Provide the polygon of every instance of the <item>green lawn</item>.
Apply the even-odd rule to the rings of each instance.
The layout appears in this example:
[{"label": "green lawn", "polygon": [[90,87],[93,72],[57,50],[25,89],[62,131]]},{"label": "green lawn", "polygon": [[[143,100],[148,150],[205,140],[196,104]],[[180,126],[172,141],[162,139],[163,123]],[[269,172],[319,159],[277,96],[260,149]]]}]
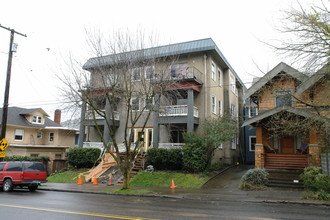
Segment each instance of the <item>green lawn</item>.
[{"label": "green lawn", "polygon": [[52,175],[47,178],[48,182],[53,183],[77,183],[79,175],[87,171],[89,169],[77,169],[79,170],[74,170],[66,171]]},{"label": "green lawn", "polygon": [[173,179],[174,181],[176,186],[181,188],[196,188],[201,186],[209,177],[199,174],[190,174],[178,172],[172,172],[158,171],[160,172],[155,172],[151,173],[147,172],[139,172],[132,180],[130,185],[132,186],[145,187],[170,187]]}]

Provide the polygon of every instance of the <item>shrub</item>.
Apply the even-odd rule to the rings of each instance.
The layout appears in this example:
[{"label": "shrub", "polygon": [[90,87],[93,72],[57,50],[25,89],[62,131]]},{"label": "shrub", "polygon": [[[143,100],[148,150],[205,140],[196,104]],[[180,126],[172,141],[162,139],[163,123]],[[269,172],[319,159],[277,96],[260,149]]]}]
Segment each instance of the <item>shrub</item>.
[{"label": "shrub", "polygon": [[49,157],[47,156],[34,157],[22,156],[8,156],[10,157],[5,157],[4,160],[7,161],[48,161],[49,159]]},{"label": "shrub", "polygon": [[94,166],[98,161],[101,151],[100,149],[94,148],[71,148],[68,153],[68,164],[76,168],[90,168]]},{"label": "shrub", "polygon": [[182,168],[182,150],[180,149],[169,149],[153,148],[149,150],[148,151],[146,164],[149,165],[153,165],[155,169],[160,170],[181,170]]},{"label": "shrub", "polygon": [[318,191],[323,190],[326,192],[330,192],[330,177],[324,174],[322,174],[322,171],[321,167],[310,166],[310,167],[305,168],[303,173],[300,176],[304,182],[304,186],[309,190],[314,191]]},{"label": "shrub", "polygon": [[258,186],[266,185],[268,182],[268,177],[269,173],[263,169],[255,168],[257,169],[252,169],[248,170],[242,177],[240,181],[249,183],[253,185],[260,185]]}]

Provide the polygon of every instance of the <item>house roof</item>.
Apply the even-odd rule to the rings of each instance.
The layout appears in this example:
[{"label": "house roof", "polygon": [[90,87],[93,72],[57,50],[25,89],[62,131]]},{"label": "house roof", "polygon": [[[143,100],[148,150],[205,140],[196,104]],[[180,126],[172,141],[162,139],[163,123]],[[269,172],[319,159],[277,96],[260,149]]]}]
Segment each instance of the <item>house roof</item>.
[{"label": "house roof", "polygon": [[301,82],[305,81],[308,77],[302,73],[295,69],[285,63],[281,62],[271,70],[262,77],[259,78],[246,92],[244,96],[244,99],[248,98],[260,89],[267,83],[272,79],[279,74],[279,73],[284,72],[294,78],[300,81]]},{"label": "house roof", "polygon": [[90,69],[101,66],[107,66],[119,61],[120,63],[120,58],[123,57],[123,61],[130,57],[133,59],[137,53],[139,57],[144,57],[144,59],[180,55],[197,52],[210,51],[214,51],[231,71],[235,76],[243,88],[246,88],[242,81],[229,63],[224,56],[215,43],[211,38],[207,38],[203,39],[173,44],[145,49],[141,50],[133,51],[128,52],[119,54],[115,57],[112,55],[91,58],[83,65],[83,69],[87,70]]},{"label": "house roof", "polygon": [[283,111],[290,112],[294,114],[302,116],[306,118],[311,118],[315,119],[319,121],[326,122],[330,123],[330,119],[326,117],[321,116],[302,109],[295,108],[288,106],[281,106],[264,112],[252,118],[247,120],[243,123],[242,127],[255,123],[271,116],[278,113]]},{"label": "house roof", "polygon": [[329,74],[329,70],[330,64],[327,64],[320,69],[320,70],[315,73],[310,77],[307,79],[297,87],[296,94],[299,95],[305,91],[310,88],[322,79],[327,75]]},{"label": "house roof", "polygon": [[[7,124],[10,125],[21,126],[30,127],[41,128],[52,127],[57,128],[55,127],[60,127],[62,126],[58,124],[48,118],[49,116],[40,108],[27,109],[18,107],[9,107],[8,109],[7,120]],[[30,115],[34,112],[40,110],[45,113],[45,123],[43,124],[32,124],[28,122],[24,116],[25,115]],[[4,109],[0,108],[0,120],[2,120],[2,114],[3,110]]]}]

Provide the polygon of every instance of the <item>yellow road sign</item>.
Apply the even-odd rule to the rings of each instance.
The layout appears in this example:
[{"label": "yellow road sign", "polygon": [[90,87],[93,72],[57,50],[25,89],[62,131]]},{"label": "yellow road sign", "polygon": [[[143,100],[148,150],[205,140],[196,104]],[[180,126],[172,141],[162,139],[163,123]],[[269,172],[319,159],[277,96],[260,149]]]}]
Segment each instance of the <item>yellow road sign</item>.
[{"label": "yellow road sign", "polygon": [[5,138],[4,137],[1,141],[0,139],[0,151],[4,151],[9,145]]},{"label": "yellow road sign", "polygon": [[6,152],[4,151],[0,151],[0,158],[2,158],[6,157]]}]

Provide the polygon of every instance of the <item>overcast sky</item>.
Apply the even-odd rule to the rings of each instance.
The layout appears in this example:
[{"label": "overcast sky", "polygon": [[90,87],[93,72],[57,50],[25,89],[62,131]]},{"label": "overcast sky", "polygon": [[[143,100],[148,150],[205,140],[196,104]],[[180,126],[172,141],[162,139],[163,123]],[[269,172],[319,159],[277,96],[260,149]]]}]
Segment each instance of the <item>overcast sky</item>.
[{"label": "overcast sky", "polygon": [[[253,77],[262,75],[257,65],[264,73],[271,69],[281,61],[287,61],[278,57],[275,52],[261,42],[268,42],[281,37],[275,28],[281,26],[284,11],[297,6],[297,0],[170,0],[165,1],[149,0],[58,0],[54,1],[40,0],[6,0],[1,2],[0,15],[0,25],[12,28],[21,33],[26,34],[27,38],[15,34],[14,42],[18,43],[18,51],[14,54],[9,102],[10,106],[33,108],[42,107],[52,118],[54,110],[61,107],[61,98],[58,89],[59,82],[55,76],[62,61],[66,59],[70,53],[82,63],[89,58],[88,47],[86,43],[85,29],[99,29],[106,34],[121,28],[135,29],[141,26],[147,33],[151,31],[158,32],[160,44],[177,43],[211,37],[234,69],[243,81],[249,87]],[[9,31],[0,28],[0,102],[2,107],[9,47]],[[312,2],[320,4],[319,0],[300,0],[301,5],[309,7]],[[329,0],[324,0],[325,4],[329,5]]]}]

